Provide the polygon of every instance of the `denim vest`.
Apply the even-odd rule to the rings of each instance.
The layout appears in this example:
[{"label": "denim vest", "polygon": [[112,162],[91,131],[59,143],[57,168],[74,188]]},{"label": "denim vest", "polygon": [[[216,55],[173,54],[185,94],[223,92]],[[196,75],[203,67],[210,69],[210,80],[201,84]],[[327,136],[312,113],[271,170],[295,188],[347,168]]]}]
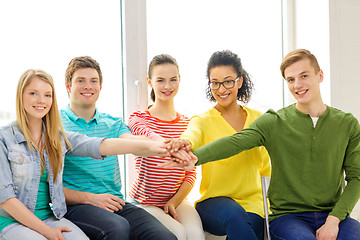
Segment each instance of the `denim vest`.
[{"label": "denim vest", "polygon": [[[32,151],[29,147],[24,136],[15,122],[10,125],[0,129],[0,203],[4,203],[7,199],[15,197],[19,200],[32,212],[34,212],[36,204],[41,172],[40,156],[37,150]],[[62,151],[62,167],[57,176],[56,182],[52,182],[54,178],[53,173],[50,169],[49,160],[46,151],[44,151],[44,158],[47,171],[50,175],[49,182],[49,189],[51,201],[51,208],[55,217],[59,219],[63,217],[66,212],[66,206],[62,183],[62,179],[65,154],[80,156],[88,156],[97,159],[103,159],[99,151],[100,144],[103,139],[99,138],[90,138],[84,135],[70,132],[65,133],[74,151],[72,151],[67,147],[63,138],[61,143]],[[6,211],[0,208],[0,215],[5,217],[12,218]]]}]

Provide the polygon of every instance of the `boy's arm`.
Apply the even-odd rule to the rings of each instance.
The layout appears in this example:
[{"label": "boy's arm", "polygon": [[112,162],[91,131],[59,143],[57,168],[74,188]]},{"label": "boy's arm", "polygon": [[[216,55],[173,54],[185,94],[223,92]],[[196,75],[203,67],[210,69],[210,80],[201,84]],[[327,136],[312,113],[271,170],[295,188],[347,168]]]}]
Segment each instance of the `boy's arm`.
[{"label": "boy's arm", "polygon": [[99,207],[111,212],[115,212],[122,209],[122,205],[123,207],[126,203],[120,198],[111,194],[95,194],[93,193],[74,190],[64,187],[63,186],[65,198],[68,205],[88,204],[91,205]]},{"label": "boy's arm", "polygon": [[277,115],[273,110],[269,110],[268,112],[262,115],[252,122],[249,127],[244,129],[239,132],[232,135],[220,138],[201,147],[193,151],[197,157],[198,161],[197,165],[204,164],[204,163],[218,160],[228,158],[241,152],[247,150],[260,146],[265,146],[266,140],[269,141],[273,131],[274,131],[274,124],[276,123]]},{"label": "boy's arm", "polygon": [[337,239],[338,231],[339,233],[339,225],[340,221],[337,217],[330,215],[329,215],[326,220],[325,224],[322,225],[316,232],[316,239],[318,240]]},{"label": "boy's arm", "polygon": [[182,168],[187,171],[191,171],[196,165],[200,165],[208,162],[215,161],[227,158],[237,154],[243,151],[259,146],[264,145],[264,138],[261,133],[253,129],[248,128],[241,131],[233,135],[220,138],[201,147],[196,149],[188,155],[187,159],[179,157],[176,154],[172,153],[172,161],[166,162],[158,165],[161,167],[166,168],[171,168],[178,167]]},{"label": "boy's arm", "polygon": [[[180,167],[188,171],[192,169],[194,165],[200,165],[209,162],[227,158],[254,147],[265,145],[267,139],[269,140],[274,128],[274,124],[277,118],[273,111],[269,109],[268,113],[264,114],[255,120],[248,128],[241,130],[241,131],[230,136],[223,137],[213,141],[194,150],[192,156],[189,155],[190,160],[180,158],[174,155],[173,162],[169,162],[159,165],[165,168]],[[193,149],[195,147],[191,143]]]},{"label": "boy's arm", "polygon": [[346,149],[344,164],[343,164],[345,171],[345,179],[347,183],[342,194],[330,214],[340,219],[340,221],[344,220],[351,212],[360,197],[360,126],[358,121],[354,117],[352,128],[352,133],[350,138],[348,141],[348,145]]},{"label": "boy's arm", "polygon": [[167,149],[167,145],[161,141],[141,140],[127,139],[119,138],[113,139],[105,139],[101,142],[100,147],[100,153],[102,156],[127,154],[131,153],[138,156],[153,156],[155,155],[164,157],[169,155]]},{"label": "boy's arm", "polygon": [[207,144],[193,151],[193,153],[197,156],[198,160],[196,165],[200,165],[209,162],[227,158],[237,154],[245,150],[264,145],[265,139],[261,132],[254,128],[247,128],[231,136],[223,137]]},{"label": "boy's arm", "polygon": [[151,139],[143,135],[134,135],[130,133],[124,133],[120,135],[119,138],[131,139],[144,140],[151,140]]},{"label": "boy's arm", "polygon": [[169,155],[166,148],[167,144],[162,141],[140,140],[121,138],[108,138],[110,139],[103,138],[89,137],[85,135],[66,131],[66,135],[69,140],[73,150],[68,149],[66,153],[72,155],[82,157],[91,157],[95,159],[101,159],[105,156],[111,155],[132,154],[140,156],[167,156]]},{"label": "boy's arm", "polygon": [[316,233],[317,239],[329,239],[331,238],[336,239],[339,230],[339,226],[340,222],[344,220],[351,212],[360,197],[360,127],[359,122],[355,119],[353,119],[352,132],[346,151],[344,163],[345,172],[347,184],[343,192],[335,206],[327,218],[325,224],[318,229]]}]

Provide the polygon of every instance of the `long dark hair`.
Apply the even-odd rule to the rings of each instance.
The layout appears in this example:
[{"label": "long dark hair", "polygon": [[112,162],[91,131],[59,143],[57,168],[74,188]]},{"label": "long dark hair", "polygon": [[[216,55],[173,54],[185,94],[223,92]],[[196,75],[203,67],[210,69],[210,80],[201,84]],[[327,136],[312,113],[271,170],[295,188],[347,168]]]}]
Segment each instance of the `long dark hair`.
[{"label": "long dark hair", "polygon": [[[179,73],[179,68],[176,59],[171,56],[167,54],[159,54],[161,55],[156,55],[151,61],[149,65],[148,72],[148,76],[151,80],[153,72],[153,68],[158,65],[167,64],[172,64],[176,66]],[[155,102],[155,93],[153,89],[152,88],[150,95],[152,101]]]}]

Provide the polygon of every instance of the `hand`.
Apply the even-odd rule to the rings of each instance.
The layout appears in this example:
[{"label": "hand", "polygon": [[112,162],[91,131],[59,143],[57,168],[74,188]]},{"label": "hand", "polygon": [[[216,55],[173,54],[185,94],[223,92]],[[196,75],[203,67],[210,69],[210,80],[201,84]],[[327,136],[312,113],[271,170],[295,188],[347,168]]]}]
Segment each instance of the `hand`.
[{"label": "hand", "polygon": [[89,199],[89,203],[92,205],[99,207],[111,212],[115,212],[121,210],[125,204],[125,202],[120,198],[111,194],[92,194]]},{"label": "hand", "polygon": [[156,153],[154,154],[161,157],[165,157],[170,155],[167,149],[168,144],[166,144],[166,141],[162,140],[164,141],[151,141],[150,140],[151,144],[149,144],[149,147],[150,151]]},{"label": "hand", "polygon": [[185,170],[186,171],[190,171],[194,168],[196,163],[198,162],[198,158],[192,152],[188,152],[190,159],[189,161],[184,161],[181,159],[179,159],[172,157],[171,160],[157,165],[159,166],[157,167],[168,169],[179,167]]},{"label": "hand", "polygon": [[190,151],[178,150],[178,151],[172,154],[171,156],[171,160],[175,162],[181,163],[185,163],[194,162],[194,164],[195,166],[198,161],[198,160],[197,156],[193,154],[194,153]]},{"label": "hand", "polygon": [[172,203],[170,199],[164,206],[164,211],[167,215],[168,214],[174,218],[175,220],[179,222],[179,217],[176,211],[176,207],[175,204]]},{"label": "hand", "polygon": [[167,140],[159,141],[154,141],[150,140],[152,141],[147,141],[146,145],[146,149],[142,151],[137,151],[139,152],[134,153],[134,155],[139,156],[144,156],[142,157],[151,156],[155,156],[165,157],[170,155],[167,149],[168,144],[167,143],[166,144]]},{"label": "hand", "polygon": [[186,151],[182,149],[180,149],[178,150],[171,155],[172,159],[177,162],[189,162],[193,157],[193,156],[197,157],[190,151]]},{"label": "hand", "polygon": [[169,144],[168,149],[170,153],[171,154],[172,154],[176,152],[180,149],[182,149],[186,151],[190,151],[191,149],[191,145],[189,141],[185,139],[178,138],[176,139],[171,139]]},{"label": "hand", "polygon": [[68,228],[66,227],[61,227],[53,228],[49,227],[49,228],[44,235],[48,240],[65,240],[65,239],[62,234],[62,232],[70,232],[72,231]]},{"label": "hand", "polygon": [[325,224],[320,227],[316,232],[316,239],[319,240],[336,240],[339,230],[339,225],[340,221],[337,217],[330,215],[329,215],[326,220]]}]

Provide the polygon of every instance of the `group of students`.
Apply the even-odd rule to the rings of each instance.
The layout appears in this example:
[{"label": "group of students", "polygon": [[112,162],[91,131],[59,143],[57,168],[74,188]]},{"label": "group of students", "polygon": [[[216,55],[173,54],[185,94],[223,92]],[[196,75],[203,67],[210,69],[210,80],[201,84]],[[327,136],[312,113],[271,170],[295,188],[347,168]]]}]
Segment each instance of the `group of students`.
[{"label": "group of students", "polygon": [[[360,123],[351,115],[326,105],[322,102],[319,87],[323,74],[314,55],[302,48],[289,53],[283,60],[281,67],[282,74],[297,103],[276,112],[271,110],[264,114],[244,106],[251,98],[253,84],[239,57],[231,51],[216,51],[208,61],[206,98],[215,103],[211,109],[190,119],[174,110],[174,98],[178,91],[180,82],[179,68],[175,59],[167,54],[156,55],[149,64],[147,83],[152,88],[151,95],[152,105],[145,111],[137,111],[130,115],[127,127],[121,119],[98,111],[96,105],[102,86],[103,79],[99,64],[90,57],[77,57],[71,60],[65,74],[65,84],[70,102],[64,110],[58,111],[53,81],[50,75],[41,70],[27,70],[19,79],[16,100],[16,121],[0,129],[0,239],[99,239],[204,240],[204,230],[218,236],[227,235],[227,239],[263,239],[264,211],[260,176],[271,176],[269,195],[271,214],[270,230],[272,239],[360,239],[360,223],[350,218],[349,214],[360,196]],[[137,177],[132,184],[128,201],[123,198],[117,154],[135,154]],[[201,169],[200,199],[193,206],[186,198],[195,183],[196,175],[195,165],[204,164]],[[347,184],[343,190],[344,170]]]}]

